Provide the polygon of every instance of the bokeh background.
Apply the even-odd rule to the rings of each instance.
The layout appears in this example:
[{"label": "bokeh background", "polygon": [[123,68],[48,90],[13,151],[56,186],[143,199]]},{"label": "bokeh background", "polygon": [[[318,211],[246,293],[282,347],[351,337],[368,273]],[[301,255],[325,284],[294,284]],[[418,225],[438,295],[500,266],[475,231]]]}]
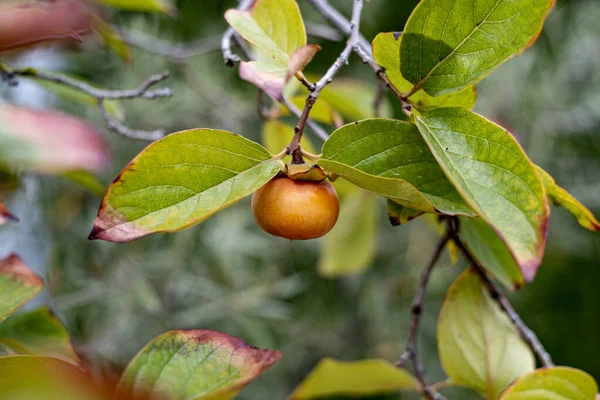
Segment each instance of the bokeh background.
[{"label": "bokeh background", "polygon": [[[46,277],[47,289],[31,306],[48,303],[67,325],[77,349],[98,376],[115,376],[144,344],[165,330],[186,328],[211,329],[242,337],[256,346],[284,351],[285,358],[245,390],[239,399],[284,399],[320,358],[327,356],[348,360],[377,356],[393,361],[401,355],[408,333],[409,305],[421,271],[433,249],[438,233],[422,218],[395,229],[387,223],[384,200],[378,202],[377,254],[367,271],[359,275],[329,280],[318,275],[319,241],[293,242],[268,236],[254,224],[247,199],[196,226],[176,234],[152,236],[126,245],[86,240],[101,199],[60,178],[31,175],[6,202],[22,222],[0,228],[0,257],[16,250],[30,266]],[[476,111],[504,125],[519,138],[530,157],[595,213],[600,216],[600,20],[600,3],[596,0],[560,0],[549,17],[542,35],[531,49],[500,67],[478,86],[479,98]],[[129,127],[162,128],[169,132],[198,127],[226,129],[259,141],[262,123],[256,112],[256,89],[238,78],[236,70],[224,67],[220,51],[210,51],[179,64],[135,47],[130,65],[102,46],[89,40],[82,46],[66,49],[46,48],[23,54],[15,63],[73,73],[109,88],[133,88],[150,75],[167,69],[173,74],[167,84],[176,92],[172,99],[123,101]],[[520,314],[545,344],[557,364],[581,368],[600,380],[600,235],[583,230],[565,210],[553,209],[546,255],[536,280],[511,296]],[[205,38],[208,48],[218,48],[219,35],[227,28],[222,15],[235,1],[205,0],[178,0],[179,17],[120,12],[109,14],[113,23],[173,42],[191,42]],[[114,158],[111,169],[99,178],[107,184],[147,143],[129,140],[108,131],[97,108],[72,103],[24,81],[15,89],[0,88],[0,97],[6,101],[67,111],[94,122],[109,138]],[[447,288],[465,266],[462,262],[454,267],[446,255],[435,274],[429,290],[422,330],[423,356],[427,374],[436,381],[445,377],[437,359],[435,340],[437,314]],[[362,31],[370,41],[378,32],[400,31],[417,0],[375,0],[365,5]],[[324,47],[307,71],[319,75],[333,62],[345,44],[308,39]],[[371,71],[355,59],[339,74],[364,80],[376,88],[377,83]],[[325,22],[305,1],[299,0],[305,19],[317,23]],[[467,390],[447,390],[449,398],[478,398]],[[349,16],[351,0],[331,1]],[[415,395],[397,394],[384,399],[412,399]],[[397,117],[402,114],[390,96]]]}]

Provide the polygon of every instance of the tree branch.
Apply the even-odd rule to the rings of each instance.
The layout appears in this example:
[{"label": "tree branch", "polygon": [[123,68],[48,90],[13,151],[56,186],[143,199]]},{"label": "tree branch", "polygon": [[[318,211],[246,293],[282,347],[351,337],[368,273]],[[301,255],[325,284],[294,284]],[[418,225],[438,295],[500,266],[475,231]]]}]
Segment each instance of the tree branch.
[{"label": "tree branch", "polygon": [[[224,61],[227,66],[232,67],[236,64],[241,62],[243,60],[231,50],[232,42],[237,35],[235,30],[230,26],[225,32],[222,38],[221,43],[221,50],[223,54]],[[241,10],[247,10],[253,4],[254,0],[242,0],[239,2],[238,9]]]},{"label": "tree branch", "polygon": [[429,385],[425,377],[422,365],[419,358],[418,341],[420,323],[423,309],[426,290],[431,274],[445,247],[453,236],[453,232],[449,231],[442,237],[438,243],[430,261],[422,273],[419,287],[413,299],[411,306],[411,321],[409,333],[409,337],[405,353],[404,353],[396,364],[398,367],[402,367],[407,361],[411,360],[414,367],[416,378],[420,382],[423,394],[430,400],[446,400],[446,398],[437,391],[434,386]]},{"label": "tree branch", "polygon": [[30,77],[51,82],[70,87],[85,93],[93,97],[98,103],[104,118],[111,130],[129,138],[155,141],[164,135],[164,132],[160,130],[149,131],[139,130],[135,130],[128,128],[112,117],[108,112],[105,105],[105,100],[120,99],[129,99],[140,98],[149,100],[172,96],[172,90],[169,88],[150,89],[155,85],[163,81],[169,77],[169,73],[165,72],[149,77],[139,88],[130,90],[107,90],[94,87],[84,82],[70,78],[64,75],[39,71],[32,68],[28,68],[16,70],[9,70],[2,66],[1,70],[3,79],[11,85],[15,86],[17,77]]},{"label": "tree branch", "polygon": [[331,82],[339,70],[347,63],[349,58],[352,53],[355,46],[358,46],[359,38],[360,21],[363,5],[363,0],[354,0],[353,13],[351,23],[352,27],[349,41],[340,55],[319,81],[315,83],[313,91],[308,96],[303,110],[295,129],[295,134],[288,148],[288,154],[292,155],[293,163],[302,163],[303,160],[300,148],[301,139],[311,110],[324,87]]},{"label": "tree branch", "polygon": [[522,337],[529,345],[536,355],[543,367],[549,368],[555,366],[551,357],[539,340],[535,333],[524,323],[506,296],[489,277],[485,270],[474,257],[464,243],[457,234],[454,234],[452,239],[466,259],[472,265],[484,282],[491,296],[508,316]]}]

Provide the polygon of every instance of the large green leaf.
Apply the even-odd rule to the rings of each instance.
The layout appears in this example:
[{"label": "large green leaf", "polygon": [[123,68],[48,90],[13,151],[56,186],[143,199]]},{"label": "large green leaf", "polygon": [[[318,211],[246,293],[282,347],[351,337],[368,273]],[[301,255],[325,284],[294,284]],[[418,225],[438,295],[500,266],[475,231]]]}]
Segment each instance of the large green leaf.
[{"label": "large green leaf", "polygon": [[71,344],[69,336],[65,328],[58,319],[48,308],[45,307],[40,309],[11,316],[0,325],[0,344],[4,344],[19,354],[32,354],[44,356],[60,358],[65,360],[78,362],[79,360]]},{"label": "large green leaf", "polygon": [[555,0],[422,0],[409,18],[404,31],[400,54],[402,76],[415,85],[415,89],[421,88],[433,96],[459,90],[476,83],[482,79],[501,63],[520,53],[533,43],[539,34],[546,16]]},{"label": "large green leaf", "polygon": [[531,350],[521,338],[508,317],[491,297],[479,275],[473,270],[466,270],[456,281],[449,290],[441,310],[438,322],[438,346],[442,366],[448,375],[456,384],[473,388],[482,394],[487,400],[496,400],[501,392],[515,379],[534,370],[535,360]]},{"label": "large green leaf", "polygon": [[0,357],[0,400],[127,400],[123,398],[117,398],[107,393],[105,397],[94,385],[88,374],[69,363],[54,358],[35,356],[11,356],[9,357]]},{"label": "large green leaf", "polygon": [[25,303],[33,298],[43,289],[44,285],[42,278],[37,275],[29,269],[17,255],[13,254],[0,261],[0,323],[4,320],[18,308]]},{"label": "large green leaf", "polygon": [[303,69],[311,60],[320,47],[306,44],[307,40],[306,33],[299,7],[295,0],[256,0],[248,11],[233,9],[228,10],[225,14],[226,21],[245,39],[253,45],[256,61],[241,63],[239,72],[241,78],[254,84],[276,99],[282,99],[285,85],[289,79]]},{"label": "large green leaf", "polygon": [[269,152],[260,145],[231,132],[207,129],[197,129],[172,134],[148,146],[124,169],[109,188],[104,198],[90,238],[118,242],[130,241],[153,233],[177,231],[201,222],[218,211],[253,193],[278,173],[280,165],[278,160],[274,160]]},{"label": "large green leaf", "polygon": [[160,336],[147,345],[133,360],[126,369],[119,385],[119,391],[125,394],[150,393],[151,400],[166,397],[170,400],[228,400],[236,396],[244,387],[281,358],[281,353],[270,350],[260,350],[247,344],[243,340],[213,331],[173,331]]},{"label": "large green leaf", "polygon": [[336,396],[367,396],[395,392],[401,390],[417,390],[418,382],[410,374],[387,361],[378,359],[349,362],[338,361],[330,358],[323,358],[309,375],[294,391],[289,400],[303,400]]},{"label": "large green leaf", "polygon": [[524,376],[519,379],[507,388],[500,397],[499,400],[590,400],[597,399],[598,386],[593,377],[583,371],[566,367],[554,367],[546,369],[539,369]]},{"label": "large green leaf", "polygon": [[[381,33],[376,36],[373,42],[373,56],[378,65],[384,68],[391,83],[402,93],[407,93],[411,91],[413,85],[402,76],[400,69],[401,62],[399,57],[402,38],[402,35],[392,32],[387,33]],[[431,96],[421,89],[409,97],[409,101],[418,109],[422,111],[439,107],[448,107],[455,106],[470,109],[474,107],[477,97],[477,92],[475,86],[464,88],[462,91],[445,94],[435,97]]]},{"label": "large green leaf", "polygon": [[592,231],[600,231],[600,223],[588,209],[563,188],[557,185],[553,178],[545,171],[539,167],[536,168],[546,189],[549,202],[555,206],[563,207],[575,217],[580,225]]},{"label": "large green leaf", "polygon": [[151,12],[155,12],[169,14],[173,15],[176,11],[175,7],[170,0],[94,0],[100,3],[116,8],[133,11]]},{"label": "large green leaf", "polygon": [[362,190],[357,190],[343,197],[341,202],[340,215],[335,226],[321,241],[321,248],[319,264],[319,274],[328,277],[335,277],[359,273],[363,271],[368,267],[375,255],[377,243],[377,198],[370,193]]},{"label": "large green leaf", "polygon": [[[457,214],[474,215],[456,190],[444,175],[415,126],[407,122],[384,119],[370,119],[346,125],[335,131],[323,146],[323,154],[319,164],[325,168],[366,189],[379,194],[407,207],[431,213],[432,208],[442,213],[453,215]],[[399,192],[392,193],[393,189]]]},{"label": "large green leaf", "polygon": [[506,244],[518,265],[526,281],[532,280],[541,262],[545,246],[547,222],[549,211],[544,189],[535,168],[512,135],[499,126],[472,112],[461,108],[437,108],[416,118],[418,128],[444,172],[470,206],[491,226],[495,229]]},{"label": "large green leaf", "polygon": [[487,270],[501,283],[510,290],[516,290],[524,284],[524,279],[510,252],[498,235],[487,223],[480,218],[476,218],[460,217],[460,235],[471,252],[483,267]]}]

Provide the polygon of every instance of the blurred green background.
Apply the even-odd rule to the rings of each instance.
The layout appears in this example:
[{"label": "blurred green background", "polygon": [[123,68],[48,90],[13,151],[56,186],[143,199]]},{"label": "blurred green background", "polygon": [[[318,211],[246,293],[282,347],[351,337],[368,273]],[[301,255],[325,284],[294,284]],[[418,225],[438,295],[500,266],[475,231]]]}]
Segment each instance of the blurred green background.
[{"label": "blurred green background", "polygon": [[[396,360],[402,352],[408,333],[409,305],[421,272],[434,247],[438,233],[422,218],[395,229],[387,223],[384,200],[379,200],[377,256],[364,274],[338,279],[324,279],[318,275],[319,241],[293,242],[268,236],[255,225],[247,199],[196,226],[176,234],[157,235],[123,245],[86,240],[101,200],[60,178],[30,176],[6,203],[23,221],[0,229],[0,255],[17,250],[26,262],[46,277],[47,293],[36,301],[50,304],[66,324],[78,351],[98,375],[116,375],[145,343],[166,330],[190,328],[219,330],[242,338],[255,346],[283,351],[285,358],[246,389],[239,399],[284,399],[321,357],[328,356],[346,360],[374,357]],[[540,38],[530,50],[501,66],[478,86],[479,98],[476,111],[502,124],[519,138],[531,158],[596,214],[600,215],[600,63],[600,3],[596,0],[558,1]],[[238,78],[236,70],[225,67],[219,51],[212,51],[179,64],[142,50],[133,49],[133,62],[127,65],[103,46],[87,43],[82,48],[59,52],[46,50],[24,55],[18,62],[74,73],[110,88],[133,88],[152,74],[167,69],[173,74],[166,84],[176,92],[172,99],[124,102],[128,126],[139,128],[163,128],[168,132],[197,127],[227,129],[259,141],[262,122],[256,112],[256,89]],[[511,296],[517,309],[552,354],[556,363],[581,368],[600,380],[600,290],[600,235],[583,230],[566,211],[553,209],[545,260],[535,281]],[[222,15],[235,1],[205,0],[179,0],[179,18],[126,12],[109,14],[113,23],[171,41],[188,42],[204,38],[213,44],[227,27]],[[23,83],[17,90],[0,89],[0,95],[10,101],[64,110],[93,121],[109,137],[114,157],[112,169],[100,178],[108,184],[124,165],[146,145],[108,132],[97,108],[71,103]],[[454,267],[446,256],[435,274],[429,290],[422,330],[422,353],[427,374],[434,381],[445,377],[437,359],[435,340],[437,314],[447,288],[464,267],[463,262]],[[370,41],[378,32],[400,31],[417,1],[375,0],[365,5],[362,31]],[[307,71],[322,74],[343,48],[344,42],[334,43],[308,38],[324,47]],[[363,80],[376,87],[377,83],[371,71],[354,58],[339,74]],[[299,0],[306,21],[325,22],[305,1]],[[447,390],[449,398],[478,398],[466,390]],[[348,15],[351,0],[331,1]],[[412,399],[415,395],[399,394],[385,399]]]}]

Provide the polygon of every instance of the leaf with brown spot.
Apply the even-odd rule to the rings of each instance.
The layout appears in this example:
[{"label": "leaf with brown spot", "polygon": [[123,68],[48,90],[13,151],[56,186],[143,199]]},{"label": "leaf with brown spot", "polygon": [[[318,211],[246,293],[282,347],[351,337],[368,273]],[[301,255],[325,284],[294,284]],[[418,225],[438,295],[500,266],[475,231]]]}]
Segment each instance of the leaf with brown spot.
[{"label": "leaf with brown spot", "polygon": [[279,360],[282,356],[280,352],[269,350],[261,350],[247,344],[243,340],[219,332],[198,330],[168,332],[151,341],[133,360],[126,369],[119,385],[119,393],[126,395],[135,395],[139,392],[148,393],[151,399],[167,398],[171,400],[228,400],[234,397],[247,385]]},{"label": "leaf with brown spot", "polygon": [[37,295],[44,288],[44,283],[41,277],[36,274],[27,267],[19,256],[13,254],[0,261],[0,323],[4,320],[17,309],[22,305]]}]

